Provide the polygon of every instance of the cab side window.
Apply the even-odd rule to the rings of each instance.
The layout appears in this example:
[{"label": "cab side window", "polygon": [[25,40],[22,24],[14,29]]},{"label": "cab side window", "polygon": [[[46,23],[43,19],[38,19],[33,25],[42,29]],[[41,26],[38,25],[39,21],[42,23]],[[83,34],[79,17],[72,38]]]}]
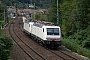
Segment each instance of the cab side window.
[{"label": "cab side window", "polygon": [[44,29],[43,27],[43,31],[44,33]]}]

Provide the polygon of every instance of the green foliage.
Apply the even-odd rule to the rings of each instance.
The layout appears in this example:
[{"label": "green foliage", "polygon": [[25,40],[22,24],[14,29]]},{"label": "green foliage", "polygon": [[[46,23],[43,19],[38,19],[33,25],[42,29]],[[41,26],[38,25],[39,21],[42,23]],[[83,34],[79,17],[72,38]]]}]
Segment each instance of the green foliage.
[{"label": "green foliage", "polygon": [[51,6],[49,10],[49,15],[48,19],[49,17],[48,21],[50,22],[54,22],[54,24],[56,24],[57,18],[57,7],[56,0],[53,0],[51,4]]},{"label": "green foliage", "polygon": [[73,12],[75,7],[73,1],[65,1],[64,4],[63,2],[61,6],[60,4],[60,8],[61,16],[60,16],[62,21],[60,21],[61,25],[62,32],[63,36],[67,36],[71,35],[74,31],[76,31],[77,28],[76,27],[74,17],[74,12]]},{"label": "green foliage", "polygon": [[6,10],[6,6],[4,4],[0,4],[0,20],[3,20],[4,16],[4,10]]},{"label": "green foliage", "polygon": [[69,39],[63,38],[62,42],[64,46],[73,51],[76,52],[78,50],[76,48],[80,47],[79,46],[77,42],[73,39]]},{"label": "green foliage", "polygon": [[76,32],[80,30],[86,29],[88,26],[90,21],[88,20],[90,19],[88,15],[89,14],[89,10],[88,10],[90,6],[89,1],[90,3],[90,1],[86,0],[64,0],[62,4],[60,4],[60,10],[59,8],[60,14],[60,19],[59,17],[60,21],[60,24],[62,31],[63,36],[66,37],[71,35]]},{"label": "green foliage", "polygon": [[63,38],[62,41],[63,45],[74,52],[78,53],[79,54],[87,57],[90,58],[90,50],[85,48],[84,48],[77,43],[78,42],[73,39]]},{"label": "green foliage", "polygon": [[[56,26],[57,24],[57,0],[52,0],[52,3],[50,5],[48,17],[48,21],[51,22],[53,22]],[[62,1],[63,0],[58,0],[59,5],[61,5]],[[60,10],[58,13],[60,14]],[[60,17],[59,20],[60,22]],[[59,6],[58,8],[60,8]],[[59,22],[58,21],[58,23],[59,23]]]},{"label": "green foliage", "polygon": [[89,48],[90,48],[90,27],[86,28],[88,29],[77,31],[79,32],[72,34],[74,35],[69,36],[69,39],[73,39],[78,42],[78,44],[82,46],[82,47]]},{"label": "green foliage", "polygon": [[82,47],[79,47],[77,50],[78,55],[79,54],[87,57],[90,58],[90,50]]},{"label": "green foliage", "polygon": [[45,20],[44,15],[43,13],[36,13],[36,14],[35,16],[37,20]]},{"label": "green foliage", "polygon": [[[77,13],[73,15],[75,15],[75,19],[78,23],[78,27],[77,27],[79,31],[79,29],[83,29],[87,28],[89,19],[89,17],[87,16],[89,12],[89,10],[88,10],[90,6],[90,4],[87,3],[90,2],[90,1],[86,0],[78,0],[80,1],[75,0],[75,2],[74,0],[76,6],[75,10],[76,8],[75,13]],[[87,6],[87,4],[88,4],[88,5]]]},{"label": "green foliage", "polygon": [[2,27],[4,23],[4,10],[6,10],[6,6],[4,4],[0,4],[0,36],[2,32],[1,26]]},{"label": "green foliage", "polygon": [[12,44],[13,46],[12,40],[8,37],[4,35],[2,36],[0,36],[0,60],[8,60],[9,56],[10,56],[10,52],[12,49]]}]

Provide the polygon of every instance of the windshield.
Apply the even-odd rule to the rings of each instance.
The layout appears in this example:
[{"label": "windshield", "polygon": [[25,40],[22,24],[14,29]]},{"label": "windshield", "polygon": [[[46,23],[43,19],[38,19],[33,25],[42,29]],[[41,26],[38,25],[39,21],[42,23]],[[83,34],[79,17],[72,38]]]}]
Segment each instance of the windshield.
[{"label": "windshield", "polygon": [[59,35],[59,28],[47,28],[47,35]]}]

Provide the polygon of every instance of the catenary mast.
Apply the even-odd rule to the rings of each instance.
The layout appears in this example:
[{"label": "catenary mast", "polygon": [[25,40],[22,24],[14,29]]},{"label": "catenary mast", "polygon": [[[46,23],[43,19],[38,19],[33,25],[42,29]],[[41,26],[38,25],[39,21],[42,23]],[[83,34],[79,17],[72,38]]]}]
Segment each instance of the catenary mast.
[{"label": "catenary mast", "polygon": [[57,1],[57,26],[59,23],[59,19],[58,8],[58,0]]}]

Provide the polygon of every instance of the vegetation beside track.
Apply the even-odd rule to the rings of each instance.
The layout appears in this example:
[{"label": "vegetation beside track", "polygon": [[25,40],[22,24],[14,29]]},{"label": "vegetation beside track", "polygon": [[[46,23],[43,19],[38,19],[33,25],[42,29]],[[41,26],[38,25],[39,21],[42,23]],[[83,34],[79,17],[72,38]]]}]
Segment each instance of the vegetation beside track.
[{"label": "vegetation beside track", "polygon": [[12,50],[13,44],[12,39],[9,39],[11,38],[5,35],[4,34],[3,32],[4,24],[8,23],[9,20],[12,20],[8,18],[7,13],[4,12],[7,12],[6,5],[4,4],[0,4],[0,60],[10,60],[10,51]]},{"label": "vegetation beside track", "polygon": [[7,60],[11,58],[9,58],[10,56],[10,52],[12,49],[13,42],[11,41],[13,40],[9,39],[11,38],[5,35],[1,35],[3,36],[0,36],[0,60]]}]

